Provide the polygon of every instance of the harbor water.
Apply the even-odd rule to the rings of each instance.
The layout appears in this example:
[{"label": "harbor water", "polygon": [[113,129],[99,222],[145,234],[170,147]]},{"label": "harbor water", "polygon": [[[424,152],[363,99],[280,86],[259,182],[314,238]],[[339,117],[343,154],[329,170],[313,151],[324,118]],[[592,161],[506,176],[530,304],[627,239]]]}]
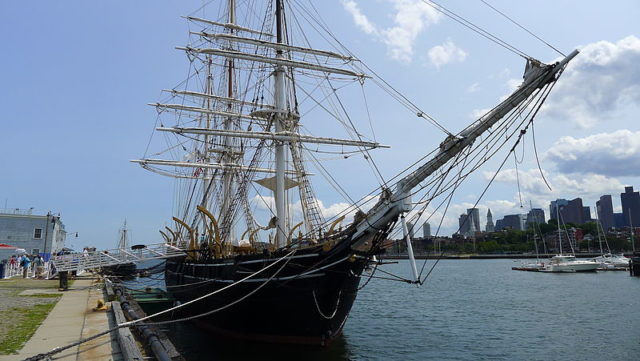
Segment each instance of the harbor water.
[{"label": "harbor water", "polygon": [[[211,360],[480,360],[636,360],[640,358],[640,278],[630,277],[628,272],[611,272],[560,274],[512,271],[511,267],[519,263],[512,260],[442,260],[435,268],[423,286],[418,287],[404,283],[375,278],[360,292],[340,338],[325,348],[222,341],[211,335],[204,335],[191,325],[180,323],[169,326],[168,334],[188,361]],[[382,270],[409,277],[409,265],[405,260],[395,264],[382,266]],[[426,269],[434,262],[428,261]],[[387,276],[379,272],[376,276]]]}]

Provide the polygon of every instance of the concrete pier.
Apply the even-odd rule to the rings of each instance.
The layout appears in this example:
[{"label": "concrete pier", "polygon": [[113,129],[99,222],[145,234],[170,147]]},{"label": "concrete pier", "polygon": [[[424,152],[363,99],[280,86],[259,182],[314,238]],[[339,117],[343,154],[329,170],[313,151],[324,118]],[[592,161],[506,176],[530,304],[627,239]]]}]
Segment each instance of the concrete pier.
[{"label": "concrete pier", "polygon": [[[106,311],[92,311],[99,299],[103,299],[103,291],[97,286],[97,279],[91,278],[80,278],[75,280],[72,286],[67,291],[61,292],[62,296],[47,317],[17,355],[0,355],[0,361],[8,361],[21,360],[42,353],[50,351],[57,347],[65,346],[85,338],[107,330],[115,325],[112,314]],[[71,361],[86,360],[123,360],[115,335],[111,333],[90,341],[84,344],[66,350],[52,357],[57,360]],[[47,293],[55,293],[60,291],[48,289],[25,290],[24,294]]]}]

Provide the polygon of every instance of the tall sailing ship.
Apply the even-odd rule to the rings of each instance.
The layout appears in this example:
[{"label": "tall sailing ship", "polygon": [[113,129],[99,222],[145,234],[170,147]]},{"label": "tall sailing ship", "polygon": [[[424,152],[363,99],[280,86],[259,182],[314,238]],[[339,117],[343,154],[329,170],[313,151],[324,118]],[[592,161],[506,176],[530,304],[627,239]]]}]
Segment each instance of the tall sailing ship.
[{"label": "tall sailing ship", "polygon": [[[346,104],[337,97],[339,87],[371,84],[383,87],[391,96],[383,101],[398,100],[420,117],[428,118],[344,47],[317,16],[311,3],[284,0],[249,2],[253,5],[240,7],[232,0],[221,6],[218,18],[186,16],[191,28],[189,45],[176,48],[186,53],[190,62],[188,79],[166,92],[164,101],[152,104],[159,114],[156,130],[168,144],[163,150],[134,161],[149,171],[177,178],[176,210],[171,225],[160,230],[167,243],[185,248],[186,257],[167,260],[165,276],[168,287],[184,306],[180,311],[202,327],[226,336],[273,342],[325,344],[341,333],[358,292],[364,272],[384,250],[388,235],[395,229],[407,230],[405,216],[419,204],[421,214],[435,197],[447,193],[506,143],[505,139],[519,139],[569,61],[578,51],[549,66],[529,57],[521,86],[509,97],[456,135],[449,133],[430,159],[423,158],[397,177],[382,182],[380,187],[336,216],[326,219],[311,184],[310,164],[331,183],[336,182],[313,153],[334,147],[339,155],[359,154],[372,164],[371,151],[384,146],[355,129]],[[335,137],[310,135],[302,116],[326,121],[336,119],[348,135]],[[301,32],[301,22],[306,19],[322,36],[307,36]],[[333,48],[317,50],[307,40],[324,40]],[[470,167],[470,171],[459,171],[458,164]],[[414,265],[413,282],[420,282]],[[420,202],[411,199],[421,193]]]}]

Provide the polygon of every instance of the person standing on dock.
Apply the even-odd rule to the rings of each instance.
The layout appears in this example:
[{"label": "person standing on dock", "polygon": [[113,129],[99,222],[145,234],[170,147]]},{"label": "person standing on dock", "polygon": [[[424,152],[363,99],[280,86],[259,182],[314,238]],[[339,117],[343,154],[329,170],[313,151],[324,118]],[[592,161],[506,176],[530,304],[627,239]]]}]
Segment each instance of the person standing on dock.
[{"label": "person standing on dock", "polygon": [[31,261],[28,256],[29,255],[24,254],[20,263],[20,265],[23,269],[23,278],[27,278],[28,272],[29,266],[30,268]]},{"label": "person standing on dock", "polygon": [[36,279],[41,279],[44,269],[44,262],[41,256],[37,255],[34,260],[33,262],[35,269],[35,275]]},{"label": "person standing on dock", "polygon": [[18,261],[15,255],[12,255],[9,261],[10,269],[13,270],[18,267]]}]

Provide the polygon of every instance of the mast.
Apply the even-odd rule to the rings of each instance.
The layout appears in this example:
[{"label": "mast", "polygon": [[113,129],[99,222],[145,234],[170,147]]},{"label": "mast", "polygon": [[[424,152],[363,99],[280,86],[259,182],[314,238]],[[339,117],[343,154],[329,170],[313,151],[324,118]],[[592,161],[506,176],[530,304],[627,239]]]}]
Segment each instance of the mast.
[{"label": "mast", "polygon": [[[600,223],[598,215],[597,206],[596,207],[596,213],[595,211],[596,217],[596,227],[598,236],[600,252],[600,255],[603,256],[604,254],[602,246],[602,240],[600,232],[600,230],[602,227]],[[603,233],[604,235],[604,231],[603,229]]]},{"label": "mast", "polygon": [[[285,195],[285,150],[288,142],[284,141],[275,141],[276,182],[275,196],[277,222],[275,244],[276,248],[283,246],[286,242],[287,221]],[[284,65],[277,65],[275,71],[275,127],[276,133],[285,131],[284,122],[284,116],[286,108],[285,100]],[[276,40],[278,44],[284,44],[283,31],[283,27],[282,0],[276,0]],[[276,53],[276,59],[284,59],[283,51],[280,48]]]},{"label": "mast", "polygon": [[562,242],[561,238],[562,238],[560,226],[560,214],[558,204],[556,201],[556,212],[558,219],[557,218],[558,232],[559,250],[559,255],[562,256]]},{"label": "mast", "polygon": [[123,225],[123,226],[120,231],[120,238],[118,244],[118,249],[124,249],[128,248],[128,234],[127,223],[126,218]]},{"label": "mast", "polygon": [[[223,185],[223,190],[222,197],[223,201],[220,210],[221,213],[219,218],[222,219],[222,224],[228,228],[222,232],[227,236],[227,240],[233,239],[233,212],[230,212],[231,203],[235,197],[234,180],[235,171],[231,169],[226,169],[223,173],[222,181]],[[231,164],[235,162],[235,155],[233,151],[234,142],[232,137],[225,137],[223,143],[222,164]],[[227,98],[234,99],[233,83],[234,75],[234,58],[226,58],[227,72]],[[236,21],[235,16],[235,0],[228,0],[228,10],[229,14],[228,23],[234,26]],[[224,118],[223,129],[227,131],[233,130],[233,120],[230,116]],[[227,113],[233,113],[233,102],[229,101],[227,104]],[[233,36],[234,30],[232,26],[229,31]]]},{"label": "mast", "polygon": [[632,222],[632,219],[631,208],[629,208],[629,213],[630,231],[630,238],[632,245],[632,251],[634,254],[635,256],[635,247],[634,234],[634,230]]}]

